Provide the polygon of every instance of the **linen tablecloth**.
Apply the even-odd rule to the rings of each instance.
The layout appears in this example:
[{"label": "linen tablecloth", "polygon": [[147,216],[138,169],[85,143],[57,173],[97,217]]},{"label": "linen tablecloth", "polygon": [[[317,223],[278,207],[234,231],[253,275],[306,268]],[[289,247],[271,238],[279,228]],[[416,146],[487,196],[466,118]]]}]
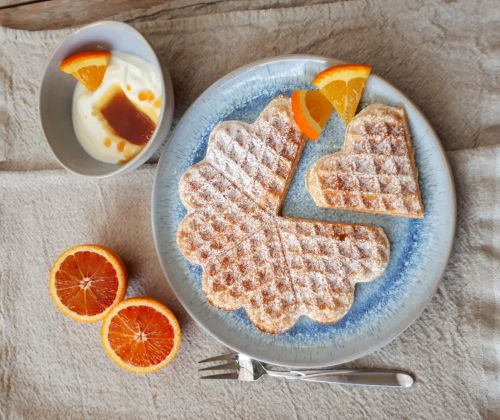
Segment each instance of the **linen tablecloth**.
[{"label": "linen tablecloth", "polygon": [[[172,76],[176,98],[175,121],[204,89],[229,71],[258,59],[292,53],[305,53],[336,57],[348,62],[369,62],[376,72],[409,96],[426,115],[443,143],[454,172],[458,196],[457,232],[453,253],[436,295],[418,320],[386,347],[349,365],[357,367],[401,368],[414,372],[417,382],[411,389],[358,388],[265,379],[254,383],[199,381],[196,361],[227,351],[189,318],[167,285],[155,253],[150,226],[150,198],[157,154],[149,163],[129,174],[106,180],[83,179],[62,169],[52,155],[39,126],[37,90],[51,51],[74,30],[31,32],[0,29],[0,418],[376,418],[469,419],[500,418],[500,274],[500,8],[497,0],[423,1],[353,1],[306,4],[283,0],[272,1],[216,3],[178,1],[140,13],[130,11],[118,17],[131,22],[149,39]],[[183,342],[178,358],[165,369],[150,375],[128,374],[110,361],[101,346],[98,324],[78,324],[56,311],[47,287],[49,268],[62,250],[79,243],[100,243],[115,249],[125,260],[130,271],[128,296],[149,295],[171,306],[182,322]]]}]

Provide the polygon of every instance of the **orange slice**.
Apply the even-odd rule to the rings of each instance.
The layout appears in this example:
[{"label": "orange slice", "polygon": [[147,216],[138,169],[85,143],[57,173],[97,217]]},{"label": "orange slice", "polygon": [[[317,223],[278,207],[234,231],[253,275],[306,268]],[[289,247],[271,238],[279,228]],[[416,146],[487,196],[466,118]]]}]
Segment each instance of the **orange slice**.
[{"label": "orange slice", "polygon": [[150,298],[131,298],[122,302],[112,309],[104,320],[101,332],[102,342],[107,353],[112,360],[124,369],[140,373],[147,373],[161,369],[170,363],[175,357],[179,349],[181,340],[181,330],[175,315],[164,305]]},{"label": "orange slice", "polygon": [[104,77],[109,61],[111,53],[108,51],[84,51],[71,55],[63,60],[60,65],[60,70],[71,75],[85,85],[88,90],[95,91],[100,85]]},{"label": "orange slice", "polygon": [[364,89],[365,83],[371,71],[371,66],[360,64],[345,64],[331,67],[321,72],[313,79],[312,84],[317,86],[334,107],[341,117],[346,125],[352,120],[355,114]]},{"label": "orange slice", "polygon": [[332,112],[333,108],[331,104],[320,91],[302,90],[293,91],[292,98],[292,109],[296,123],[304,135],[305,134],[310,140],[317,140],[320,135]]},{"label": "orange slice", "polygon": [[50,272],[49,289],[55,304],[64,314],[76,320],[84,322],[93,322],[101,320],[111,308],[123,300],[127,285],[127,273],[125,265],[119,256],[109,249],[98,245],[79,245],[62,253],[54,264]]}]

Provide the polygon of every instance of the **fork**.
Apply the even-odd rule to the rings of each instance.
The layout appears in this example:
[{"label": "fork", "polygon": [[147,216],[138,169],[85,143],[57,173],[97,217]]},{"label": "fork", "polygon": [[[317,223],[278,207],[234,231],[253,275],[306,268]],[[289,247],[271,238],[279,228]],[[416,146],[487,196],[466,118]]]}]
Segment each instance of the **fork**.
[{"label": "fork", "polygon": [[228,371],[225,373],[218,373],[207,376],[201,376],[200,379],[230,379],[246,381],[255,381],[265,375],[293,380],[312,382],[344,384],[355,385],[400,387],[407,388],[411,386],[414,382],[413,376],[406,372],[397,370],[363,369],[339,369],[335,368],[315,369],[304,369],[280,370],[274,369],[271,365],[262,363],[243,354],[235,353],[231,353],[214,357],[199,361],[198,363],[206,363],[220,361],[225,361],[225,364],[211,366],[199,369],[199,372],[216,371]]}]

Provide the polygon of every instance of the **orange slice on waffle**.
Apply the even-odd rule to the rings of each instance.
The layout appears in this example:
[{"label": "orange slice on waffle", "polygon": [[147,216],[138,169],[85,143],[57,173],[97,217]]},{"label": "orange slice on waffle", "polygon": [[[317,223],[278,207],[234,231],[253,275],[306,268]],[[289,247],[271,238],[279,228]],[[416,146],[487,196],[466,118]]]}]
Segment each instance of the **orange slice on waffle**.
[{"label": "orange slice on waffle", "polygon": [[371,66],[362,64],[345,64],[331,67],[317,74],[311,84],[317,86],[334,107],[343,120],[346,126],[352,120],[356,112],[367,79],[371,71]]},{"label": "orange slice on waffle", "polygon": [[141,373],[147,373],[161,369],[170,363],[175,357],[179,349],[181,340],[181,330],[178,322],[172,311],[162,304],[150,298],[131,298],[122,302],[112,309],[104,320],[101,332],[101,336],[104,348],[111,359],[121,367],[130,371]]},{"label": "orange slice on waffle", "polygon": [[127,273],[126,268],[121,258],[110,249],[97,245],[79,245],[62,253],[54,264],[50,272],[49,289],[55,304],[64,314],[76,320],[84,322],[93,322],[101,320],[111,308],[123,300],[127,286]]},{"label": "orange slice on waffle", "polygon": [[304,90],[298,90],[292,93],[292,108],[294,119],[302,133],[312,140],[317,140],[330,117],[333,109],[332,105],[320,91]]},{"label": "orange slice on waffle", "polygon": [[109,61],[111,53],[108,51],[84,51],[71,55],[63,60],[60,65],[60,70],[71,75],[84,84],[87,89],[94,92],[100,85],[104,77]]}]

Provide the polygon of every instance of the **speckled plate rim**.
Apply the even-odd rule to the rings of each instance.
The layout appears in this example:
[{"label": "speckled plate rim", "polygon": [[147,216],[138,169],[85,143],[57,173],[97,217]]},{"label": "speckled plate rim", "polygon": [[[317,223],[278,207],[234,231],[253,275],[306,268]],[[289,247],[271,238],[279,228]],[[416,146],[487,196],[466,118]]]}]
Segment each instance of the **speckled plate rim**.
[{"label": "speckled plate rim", "polygon": [[401,319],[396,327],[386,333],[373,344],[359,347],[358,351],[352,352],[347,356],[335,358],[318,362],[306,357],[292,361],[288,359],[285,361],[271,352],[256,351],[238,344],[237,340],[229,340],[219,336],[183,297],[176,284],[169,277],[167,267],[168,262],[164,260],[159,246],[157,205],[159,192],[158,187],[161,169],[167,160],[172,145],[172,141],[190,115],[190,111],[198,106],[206,96],[210,95],[219,89],[226,83],[232,79],[259,66],[264,66],[277,62],[301,60],[318,62],[322,62],[327,66],[343,63],[339,60],[321,56],[296,54],[259,60],[239,68],[229,73],[215,82],[196,99],[178,123],[171,134],[166,147],[158,163],[153,184],[151,207],[151,213],[152,229],[156,252],[166,279],[170,285],[174,293],[188,313],[198,324],[205,331],[220,342],[235,351],[246,354],[264,362],[299,368],[312,368],[345,363],[367,355],[385,346],[397,337],[411,325],[422,313],[434,295],[448,263],[452,249],[456,225],[456,196],[452,172],[443,148],[434,130],[427,120],[412,101],[397,89],[380,77],[372,73],[370,78],[374,78],[393,94],[400,97],[408,113],[412,113],[420,119],[439,154],[438,158],[443,165],[449,194],[448,206],[450,224],[442,243],[443,252],[440,267],[435,270],[432,286],[416,306]]}]

